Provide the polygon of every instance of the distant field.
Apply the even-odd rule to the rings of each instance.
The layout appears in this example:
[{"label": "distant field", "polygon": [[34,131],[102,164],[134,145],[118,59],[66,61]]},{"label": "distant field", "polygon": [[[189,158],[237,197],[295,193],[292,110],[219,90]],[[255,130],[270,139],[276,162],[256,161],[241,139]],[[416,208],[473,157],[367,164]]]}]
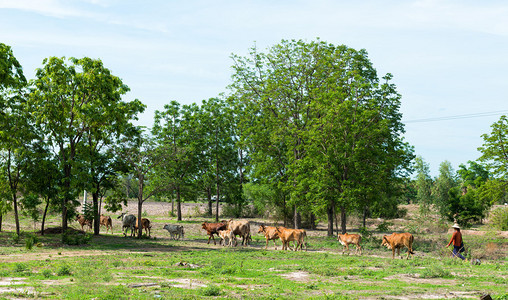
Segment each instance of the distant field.
[{"label": "distant field", "polygon": [[[153,222],[152,239],[124,238],[120,233],[120,223],[114,215],[114,234],[95,236],[87,245],[73,246],[62,246],[60,235],[35,236],[37,244],[29,251],[25,245],[35,227],[29,220],[22,219],[23,234],[19,238],[14,235],[12,214],[5,217],[0,235],[0,299],[197,299],[214,297],[219,298],[252,299],[428,299],[465,298],[479,299],[482,294],[489,294],[495,299],[508,299],[508,232],[492,231],[485,225],[463,232],[470,259],[480,258],[481,264],[477,265],[450,258],[449,250],[444,248],[451,234],[446,227],[430,217],[423,221],[414,212],[414,207],[408,206],[410,213],[406,220],[367,220],[372,236],[364,243],[364,255],[341,255],[342,248],[334,238],[327,238],[323,225],[309,232],[307,252],[280,251],[280,241],[275,251],[271,241],[264,251],[265,241],[257,232],[258,224],[274,225],[274,221],[253,219],[251,228],[254,240],[252,246],[231,248],[209,245],[200,224],[207,219],[199,216],[201,208],[187,206],[184,213],[185,239],[181,241],[170,240],[167,232],[162,229],[164,224],[177,222],[169,214],[169,203],[145,203],[144,215]],[[391,231],[410,231],[415,235],[415,259],[391,259],[391,251],[380,247],[382,235]],[[358,220],[352,219],[348,227],[353,231],[357,228]],[[49,227],[58,225],[57,216],[50,218]],[[376,230],[388,226],[387,232]],[[133,204],[127,211],[134,212]],[[78,229],[77,222],[70,225]]]}]

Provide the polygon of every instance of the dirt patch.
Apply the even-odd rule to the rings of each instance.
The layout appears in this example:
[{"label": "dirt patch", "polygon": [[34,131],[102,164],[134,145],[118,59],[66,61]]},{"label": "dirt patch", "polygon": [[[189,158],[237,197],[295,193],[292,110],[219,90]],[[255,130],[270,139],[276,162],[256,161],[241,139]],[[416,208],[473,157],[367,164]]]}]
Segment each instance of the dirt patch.
[{"label": "dirt patch", "polygon": [[281,274],[281,276],[294,281],[306,282],[310,281],[310,277],[309,273],[301,271],[296,271],[298,272],[294,272],[286,274]]}]

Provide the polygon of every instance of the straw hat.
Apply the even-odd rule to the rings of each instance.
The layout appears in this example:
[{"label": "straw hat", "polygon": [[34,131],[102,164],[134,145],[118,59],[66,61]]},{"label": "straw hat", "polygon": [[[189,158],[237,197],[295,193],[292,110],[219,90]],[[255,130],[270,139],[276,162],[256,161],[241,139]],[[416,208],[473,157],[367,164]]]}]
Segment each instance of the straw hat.
[{"label": "straw hat", "polygon": [[456,223],[454,224],[453,224],[452,228],[455,228],[460,229],[459,225]]}]

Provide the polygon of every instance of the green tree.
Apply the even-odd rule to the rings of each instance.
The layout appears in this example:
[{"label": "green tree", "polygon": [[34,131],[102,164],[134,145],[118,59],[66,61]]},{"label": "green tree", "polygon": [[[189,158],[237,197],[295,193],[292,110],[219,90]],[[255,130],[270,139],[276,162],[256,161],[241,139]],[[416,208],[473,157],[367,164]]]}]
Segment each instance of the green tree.
[{"label": "green tree", "polygon": [[440,164],[439,175],[436,179],[433,188],[433,196],[434,202],[441,216],[446,216],[448,213],[448,205],[450,201],[449,194],[449,190],[457,186],[458,184],[455,172],[452,167],[450,161],[445,161]]},{"label": "green tree", "polygon": [[[158,145],[152,136],[144,134],[140,131],[137,137],[133,135],[123,139],[116,152],[121,158],[125,160],[134,176],[137,180],[138,191],[137,195],[138,209],[137,219],[139,225],[142,218],[142,207],[144,202],[155,194],[166,192],[169,188],[164,181],[156,180],[157,176],[153,173],[159,168],[168,167],[165,154],[168,153],[168,149],[165,149],[166,145]],[[138,225],[138,238],[141,238],[143,227]]]},{"label": "green tree", "polygon": [[[29,149],[29,145],[34,139],[36,130],[34,130],[31,122],[23,107],[25,100],[26,79],[23,74],[22,68],[20,64],[14,56],[11,48],[0,42],[0,149],[1,170],[2,182],[7,183],[8,193],[8,201],[12,203],[15,215],[16,233],[20,233],[18,206],[18,196],[21,180],[21,175],[26,166]],[[0,215],[6,210],[3,208]]]},{"label": "green tree", "polygon": [[29,108],[46,135],[49,142],[55,147],[58,154],[59,165],[63,174],[62,186],[61,190],[62,228],[65,233],[69,216],[68,210],[74,208],[79,191],[87,187],[86,180],[90,174],[85,166],[92,166],[83,157],[87,156],[86,137],[94,136],[94,141],[87,146],[94,147],[94,142],[98,142],[112,132],[118,133],[129,118],[133,117],[136,113],[143,110],[143,106],[136,100],[131,104],[122,103],[120,97],[129,90],[118,77],[114,76],[103,64],[100,60],[96,60],[85,57],[80,59],[74,58],[69,58],[70,66],[65,58],[51,57],[43,61],[43,67],[36,71],[36,79],[32,82],[34,88],[30,96]]},{"label": "green tree", "polygon": [[420,208],[420,212],[424,215],[428,214],[434,201],[433,202],[432,191],[433,181],[430,175],[430,168],[429,164],[425,162],[421,156],[417,156],[415,159],[415,170],[417,174],[415,183],[416,183],[417,194],[416,197]]},{"label": "green tree", "polygon": [[177,217],[178,221],[182,221],[182,212],[181,207],[182,195],[186,195],[194,194],[195,189],[194,184],[201,153],[203,152],[203,141],[198,120],[198,113],[199,109],[196,104],[180,106],[177,101],[172,101],[171,103],[164,106],[164,111],[156,111],[155,116],[155,121],[152,133],[157,137],[158,143],[166,145],[164,148],[169,152],[165,154],[167,160],[163,168],[158,168],[156,173],[165,184],[172,187],[176,194],[177,210]]},{"label": "green tree", "polygon": [[[386,83],[381,84],[365,50],[358,51],[344,46],[336,46],[319,41],[314,42],[294,41],[283,41],[269,49],[269,53],[259,53],[254,47],[248,58],[233,56],[235,62],[232,88],[238,101],[248,110],[247,119],[242,122],[244,139],[249,146],[250,154],[257,173],[279,179],[278,184],[288,195],[289,205],[293,207],[294,225],[299,228],[300,209],[326,211],[329,224],[329,234],[333,233],[334,208],[338,206],[341,211],[342,231],[346,229],[346,212],[358,206],[357,200],[360,195],[369,200],[381,187],[377,184],[397,176],[406,166],[411,158],[411,148],[402,141],[403,126],[399,119],[400,96],[396,93],[394,85],[389,83],[391,75],[385,76]],[[277,174],[277,164],[282,173]]]},{"label": "green tree", "polygon": [[200,162],[202,178],[208,179],[204,182],[213,182],[213,186],[215,193],[216,208],[215,213],[215,220],[219,221],[219,202],[223,195],[227,195],[229,191],[225,189],[231,188],[231,184],[235,179],[238,163],[238,158],[236,146],[233,139],[234,126],[232,112],[226,101],[218,98],[211,98],[202,102],[199,113],[199,120],[201,135],[204,142],[203,149],[201,164]]}]

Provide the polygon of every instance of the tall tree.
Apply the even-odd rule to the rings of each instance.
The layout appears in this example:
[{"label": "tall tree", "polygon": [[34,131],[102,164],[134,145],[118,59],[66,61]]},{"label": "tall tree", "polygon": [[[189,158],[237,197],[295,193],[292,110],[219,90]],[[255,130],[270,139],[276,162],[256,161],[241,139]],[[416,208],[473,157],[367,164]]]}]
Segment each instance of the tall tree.
[{"label": "tall tree", "polygon": [[[166,145],[158,145],[153,137],[142,133],[141,128],[137,136],[132,135],[128,138],[124,139],[117,150],[117,154],[121,156],[128,164],[132,173],[137,180],[138,186],[137,201],[138,207],[137,220],[141,225],[143,203],[153,195],[167,191],[169,188],[164,181],[157,180],[157,176],[153,173],[160,167],[167,167],[166,162],[166,154],[169,150],[165,149]],[[141,238],[143,227],[138,225],[138,238]]]},{"label": "tall tree", "polygon": [[6,183],[9,191],[9,200],[12,204],[15,216],[16,232],[20,234],[20,229],[18,207],[18,195],[22,173],[26,166],[29,149],[29,145],[34,139],[36,131],[32,129],[32,124],[29,116],[24,109],[26,80],[23,74],[22,68],[20,64],[14,56],[11,48],[0,42],[0,146],[1,172],[0,176],[4,177],[2,181]]},{"label": "tall tree", "polygon": [[439,212],[442,216],[446,216],[448,213],[448,205],[450,201],[449,196],[450,198],[449,190],[457,186],[458,185],[455,173],[449,161],[445,161],[440,164],[439,172],[439,176],[436,178],[433,190],[433,194],[434,202]]},{"label": "tall tree", "polygon": [[417,193],[416,198],[420,207],[420,212],[425,215],[429,212],[433,203],[432,190],[433,183],[432,179],[430,175],[430,168],[429,164],[425,162],[421,156],[417,156],[415,159],[416,183]]},{"label": "tall tree", "polygon": [[[313,207],[327,212],[329,224],[328,234],[332,235],[334,209],[337,204],[341,211],[342,231],[346,229],[346,212],[357,205],[359,190],[366,181],[381,183],[381,173],[384,179],[396,177],[399,171],[405,169],[411,157],[411,148],[402,140],[403,126],[400,121],[401,115],[398,111],[400,99],[393,84],[388,83],[392,75],[385,76],[386,83],[380,84],[377,75],[364,50],[359,51],[343,46],[336,46],[319,41],[314,42],[294,41],[283,41],[270,49],[268,54],[258,53],[255,47],[247,58],[234,56],[235,66],[234,82],[232,86],[236,98],[255,116],[250,130],[244,130],[245,138],[252,147],[253,163],[259,168],[271,168],[270,160],[283,163],[284,181],[278,182],[289,194],[289,202],[293,207],[295,228],[299,227],[299,210],[305,207],[307,211]],[[366,195],[373,192],[366,189],[360,192]],[[371,184],[371,188],[379,185]]]},{"label": "tall tree", "polygon": [[181,107],[178,102],[172,101],[171,103],[164,106],[164,111],[156,111],[155,116],[155,122],[152,132],[160,144],[164,144],[167,151],[166,155],[166,162],[162,168],[157,168],[157,173],[160,181],[165,181],[167,186],[171,186],[176,193],[177,211],[177,217],[178,221],[182,221],[182,212],[181,205],[182,195],[194,191],[193,187],[201,154],[203,150],[203,141],[198,120],[198,114],[199,108],[194,104]]},{"label": "tall tree", "polygon": [[[49,142],[53,144],[58,153],[59,164],[63,174],[61,203],[62,211],[62,228],[64,232],[67,228],[69,209],[73,209],[79,191],[87,186],[83,183],[89,174],[84,166],[90,164],[80,158],[84,151],[87,133],[102,134],[103,130],[107,136],[111,131],[111,127],[117,126],[136,113],[143,110],[144,106],[136,100],[132,105],[122,103],[121,98],[129,89],[119,78],[111,74],[110,70],[104,67],[101,61],[85,57],[80,59],[72,58],[68,61],[64,58],[51,57],[43,60],[43,67],[36,71],[36,78],[33,82],[34,88],[30,96],[29,108],[39,124],[43,128]],[[129,106],[132,110],[125,114],[120,113],[116,110]]]}]

